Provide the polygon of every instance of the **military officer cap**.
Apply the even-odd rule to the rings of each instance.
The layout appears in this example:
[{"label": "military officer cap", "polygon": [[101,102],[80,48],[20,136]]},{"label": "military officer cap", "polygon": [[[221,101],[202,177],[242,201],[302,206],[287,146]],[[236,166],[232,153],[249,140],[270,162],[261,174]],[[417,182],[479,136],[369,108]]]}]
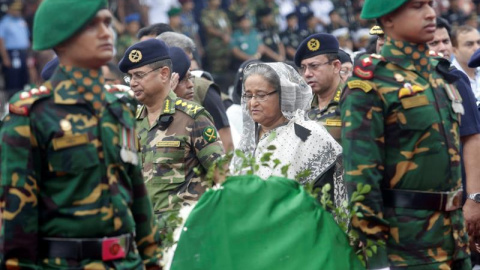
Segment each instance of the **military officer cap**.
[{"label": "military officer cap", "polygon": [[480,66],[480,49],[476,51],[475,51],[468,63],[468,66],[471,68],[475,68]]},{"label": "military officer cap", "polygon": [[173,46],[169,48],[169,51],[170,57],[172,61],[172,66],[173,72],[175,72],[179,74],[179,81],[183,80],[189,69],[191,64],[191,62],[189,58],[181,48]]},{"label": "military officer cap", "polygon": [[44,50],[53,48],[73,36],[85,26],[96,14],[99,10],[107,8],[107,0],[43,0],[39,6],[35,14],[33,28],[33,50]]},{"label": "military officer cap", "polygon": [[337,39],[333,35],[324,33],[315,34],[311,35],[304,40],[302,42],[299,46],[294,57],[294,61],[297,66],[300,66],[303,59],[311,58],[312,57],[323,54],[338,53],[339,49],[339,44]]},{"label": "military officer cap", "polygon": [[348,62],[353,64],[352,60],[349,54],[343,50],[339,49],[339,50],[338,54],[340,62],[343,64],[343,63],[347,63]]},{"label": "military officer cap", "polygon": [[170,59],[169,50],[168,46],[162,41],[157,39],[150,39],[136,43],[128,48],[119,63],[119,69],[126,74],[129,70],[133,69],[162,60]]},{"label": "military officer cap", "polygon": [[382,36],[384,35],[384,31],[383,30],[379,25],[377,25],[373,26],[369,31],[369,34],[372,35]]},{"label": "military officer cap", "polygon": [[400,7],[409,0],[380,0],[382,1],[376,0],[365,0],[362,10],[361,15],[361,19],[376,19],[388,14],[394,11]]}]

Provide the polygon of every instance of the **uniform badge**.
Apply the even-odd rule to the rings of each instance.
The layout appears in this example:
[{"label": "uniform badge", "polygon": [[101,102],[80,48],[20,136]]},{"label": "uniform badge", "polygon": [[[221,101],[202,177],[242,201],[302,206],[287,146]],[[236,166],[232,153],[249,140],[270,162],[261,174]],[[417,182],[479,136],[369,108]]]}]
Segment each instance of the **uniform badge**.
[{"label": "uniform badge", "polygon": [[398,91],[398,98],[401,99],[401,98],[415,95],[420,92],[423,92],[425,89],[417,85],[413,85],[413,86],[409,83],[405,83],[403,87]]},{"label": "uniform badge", "polygon": [[311,51],[317,51],[320,47],[320,42],[316,39],[313,38],[307,42],[307,48]]},{"label": "uniform badge", "polygon": [[129,55],[129,59],[132,63],[136,63],[142,60],[142,53],[138,50],[132,50]]},{"label": "uniform badge", "polygon": [[347,84],[350,89],[360,89],[367,93],[373,89],[373,87],[367,82],[359,80],[351,80],[353,81],[349,81]]},{"label": "uniform badge", "polygon": [[373,71],[367,70],[363,70],[361,67],[357,66],[354,69],[354,74],[363,79],[372,79],[373,77]]},{"label": "uniform badge", "polygon": [[29,92],[22,92],[19,97],[20,97],[21,100],[27,99],[31,97],[31,93]]},{"label": "uniform badge", "polygon": [[363,67],[367,67],[373,64],[372,63],[372,62],[370,58],[366,58],[361,61],[363,66]]},{"label": "uniform badge", "polygon": [[63,119],[61,120],[60,120],[59,124],[61,129],[65,132],[71,131],[72,130],[72,126],[70,122],[70,121]]},{"label": "uniform badge", "polygon": [[216,141],[218,137],[217,133],[215,128],[211,126],[207,126],[203,131],[203,137],[207,142],[211,143]]},{"label": "uniform badge", "polygon": [[404,76],[398,73],[396,73],[395,72],[394,77],[397,82],[404,82],[405,79]]}]

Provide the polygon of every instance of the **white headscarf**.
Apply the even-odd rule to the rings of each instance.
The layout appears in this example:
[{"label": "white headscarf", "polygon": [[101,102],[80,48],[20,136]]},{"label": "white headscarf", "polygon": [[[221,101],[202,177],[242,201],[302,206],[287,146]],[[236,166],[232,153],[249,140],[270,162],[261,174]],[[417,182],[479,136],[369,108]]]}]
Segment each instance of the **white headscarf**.
[{"label": "white headscarf", "polygon": [[[247,72],[248,70],[256,65],[266,65],[272,68],[276,72],[280,79],[280,83],[281,89],[278,89],[280,94],[281,108],[282,114],[290,121],[298,110],[304,111],[308,109],[311,103],[313,96],[311,88],[294,68],[284,63],[255,63],[246,67],[243,72]],[[238,148],[242,150],[245,153],[253,154],[256,147],[255,138],[255,123],[251,117],[248,108],[248,103],[243,96],[245,92],[244,83],[242,85],[242,94],[241,103],[243,115],[243,130],[241,139]]]}]

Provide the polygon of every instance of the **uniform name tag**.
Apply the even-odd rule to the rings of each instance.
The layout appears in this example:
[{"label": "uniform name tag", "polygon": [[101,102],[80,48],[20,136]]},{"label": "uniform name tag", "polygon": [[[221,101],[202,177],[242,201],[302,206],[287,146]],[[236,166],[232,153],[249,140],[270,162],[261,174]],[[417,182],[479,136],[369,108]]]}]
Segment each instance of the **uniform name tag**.
[{"label": "uniform name tag", "polygon": [[429,104],[429,102],[427,96],[423,95],[416,95],[418,96],[414,96],[406,98],[401,99],[402,106],[404,109],[408,109],[416,107],[424,106]]},{"label": "uniform name tag", "polygon": [[328,126],[336,126],[341,127],[342,125],[342,124],[341,120],[337,119],[327,119],[325,125]]},{"label": "uniform name tag", "polygon": [[157,147],[180,147],[180,141],[161,141],[156,144]]},{"label": "uniform name tag", "polygon": [[89,143],[88,135],[86,134],[75,134],[73,135],[67,135],[63,137],[57,138],[53,138],[52,141],[54,150],[58,150],[66,148],[80,145]]}]

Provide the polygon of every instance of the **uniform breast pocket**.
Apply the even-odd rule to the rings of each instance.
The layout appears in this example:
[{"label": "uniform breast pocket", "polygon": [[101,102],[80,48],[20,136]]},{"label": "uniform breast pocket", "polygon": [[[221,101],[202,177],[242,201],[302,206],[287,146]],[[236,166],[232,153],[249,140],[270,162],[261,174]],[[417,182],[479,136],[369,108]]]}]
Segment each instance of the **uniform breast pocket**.
[{"label": "uniform breast pocket", "polygon": [[439,116],[433,105],[429,104],[423,106],[406,109],[400,109],[397,113],[397,122],[401,130],[415,130],[419,131],[426,130],[432,127],[436,123],[440,122]]},{"label": "uniform breast pocket", "polygon": [[154,176],[152,180],[153,184],[176,184],[181,183],[185,181],[185,163],[186,147],[184,141],[163,141],[156,144],[156,152],[154,156],[153,167],[154,172]]},{"label": "uniform breast pocket", "polygon": [[88,140],[87,134],[79,134],[77,135],[72,135],[59,138],[54,138],[52,141],[52,146],[47,155],[48,157],[49,171],[56,172],[61,172],[80,173],[87,169],[99,165],[99,159],[96,147]]}]

